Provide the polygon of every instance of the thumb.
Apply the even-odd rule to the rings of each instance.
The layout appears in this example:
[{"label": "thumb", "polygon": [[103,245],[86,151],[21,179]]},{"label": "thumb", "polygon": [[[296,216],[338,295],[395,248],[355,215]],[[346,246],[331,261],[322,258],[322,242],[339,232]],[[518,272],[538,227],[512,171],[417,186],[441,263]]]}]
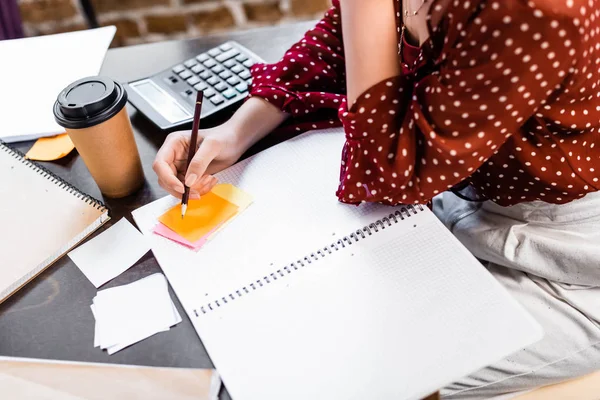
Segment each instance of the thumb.
[{"label": "thumb", "polygon": [[187,170],[185,178],[185,186],[191,187],[200,182],[200,178],[204,175],[209,164],[218,156],[220,149],[219,142],[208,138],[202,141]]}]

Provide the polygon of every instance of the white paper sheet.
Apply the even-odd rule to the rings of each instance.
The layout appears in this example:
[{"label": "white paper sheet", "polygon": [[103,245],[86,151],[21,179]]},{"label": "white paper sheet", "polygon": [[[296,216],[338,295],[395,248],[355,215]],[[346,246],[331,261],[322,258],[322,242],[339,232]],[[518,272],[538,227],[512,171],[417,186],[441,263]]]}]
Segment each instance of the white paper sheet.
[{"label": "white paper sheet", "polygon": [[67,254],[94,286],[99,287],[124,272],[150,250],[149,242],[127,219],[123,218],[102,233]]},{"label": "white paper sheet", "polygon": [[163,274],[154,274],[130,284],[99,291],[91,306],[96,322],[94,342],[94,347],[105,349],[111,355],[131,345],[147,338],[159,332],[167,331],[173,326],[181,322],[181,318],[170,297],[166,280]]},{"label": "white paper sheet", "polygon": [[95,309],[95,305],[93,303],[90,307],[95,320],[94,339],[94,347],[99,347],[100,345],[100,338],[99,323]]},{"label": "white paper sheet", "polygon": [[155,274],[131,284],[100,291],[94,301],[99,320],[103,322],[101,329],[101,337],[105,347],[111,347],[120,343],[129,342],[130,338],[136,338],[147,332],[155,332],[170,327],[169,323],[173,321],[173,312],[167,288],[167,283],[162,274]]},{"label": "white paper sheet", "polygon": [[84,77],[97,75],[100,71],[106,52],[117,30],[114,26],[75,32],[21,39],[0,41],[0,87],[2,91],[0,95],[0,110],[2,110],[0,121],[0,138],[6,142],[16,142],[63,133],[64,129],[55,122],[53,114],[53,105],[61,90],[73,82]]}]

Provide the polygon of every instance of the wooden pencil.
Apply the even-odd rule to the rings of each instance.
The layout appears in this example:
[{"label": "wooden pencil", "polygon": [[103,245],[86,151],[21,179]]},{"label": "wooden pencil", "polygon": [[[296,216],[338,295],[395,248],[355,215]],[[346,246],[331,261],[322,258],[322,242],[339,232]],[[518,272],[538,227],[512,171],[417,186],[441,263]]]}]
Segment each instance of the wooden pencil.
[{"label": "wooden pencil", "polygon": [[[200,123],[201,114],[203,98],[203,92],[198,90],[195,106],[191,136],[185,173],[187,174],[187,170],[194,156],[196,151],[198,134]],[[182,197],[181,209],[181,213],[182,219],[185,215],[187,210],[187,206],[189,198],[190,188],[184,183],[184,193]]]}]

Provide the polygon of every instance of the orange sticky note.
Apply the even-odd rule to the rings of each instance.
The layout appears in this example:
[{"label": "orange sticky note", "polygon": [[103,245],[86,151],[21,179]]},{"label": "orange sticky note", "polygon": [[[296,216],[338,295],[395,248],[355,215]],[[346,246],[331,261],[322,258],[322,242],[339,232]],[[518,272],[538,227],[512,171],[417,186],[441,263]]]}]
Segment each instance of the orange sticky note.
[{"label": "orange sticky note", "polygon": [[32,147],[26,154],[26,158],[33,160],[46,161],[50,161],[59,159],[69,154],[74,149],[74,145],[67,133],[51,137],[43,138],[38,139]]},{"label": "orange sticky note", "polygon": [[159,218],[160,222],[190,242],[195,242],[209,233],[219,225],[233,216],[238,211],[238,207],[221,197],[209,192],[201,197],[199,200],[189,200],[186,214],[184,218],[181,217],[181,206],[180,204],[170,209]]}]

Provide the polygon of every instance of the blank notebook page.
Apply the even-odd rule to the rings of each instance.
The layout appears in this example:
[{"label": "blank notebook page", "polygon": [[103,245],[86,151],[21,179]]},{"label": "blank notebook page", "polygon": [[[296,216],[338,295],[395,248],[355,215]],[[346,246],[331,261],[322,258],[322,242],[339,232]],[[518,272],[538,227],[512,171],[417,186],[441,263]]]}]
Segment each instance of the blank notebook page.
[{"label": "blank notebook page", "polygon": [[0,302],[22,286],[108,220],[108,210],[100,203],[43,170],[17,153],[0,143],[0,234]]},{"label": "blank notebook page", "polygon": [[[371,204],[356,206],[340,204],[335,196],[344,136],[340,129],[307,133],[261,153],[219,174],[220,181],[234,184],[255,197],[254,203],[197,254],[150,233],[159,215],[177,201],[167,197],[133,212],[141,231],[153,237],[153,252],[191,319],[233,399],[415,399],[426,396],[446,384],[495,361],[541,338],[539,327],[427,208],[407,209]],[[362,228],[371,225],[371,236]],[[359,229],[365,234],[353,235]]]},{"label": "blank notebook page", "polygon": [[[201,315],[197,320],[201,336],[234,399],[420,399],[456,379],[490,363],[539,338],[539,332],[534,323],[482,268],[477,268],[463,248],[458,247],[453,237],[441,233],[444,228],[430,211],[424,211],[303,267],[249,294]],[[235,385],[228,385],[228,376],[235,377]]]}]

